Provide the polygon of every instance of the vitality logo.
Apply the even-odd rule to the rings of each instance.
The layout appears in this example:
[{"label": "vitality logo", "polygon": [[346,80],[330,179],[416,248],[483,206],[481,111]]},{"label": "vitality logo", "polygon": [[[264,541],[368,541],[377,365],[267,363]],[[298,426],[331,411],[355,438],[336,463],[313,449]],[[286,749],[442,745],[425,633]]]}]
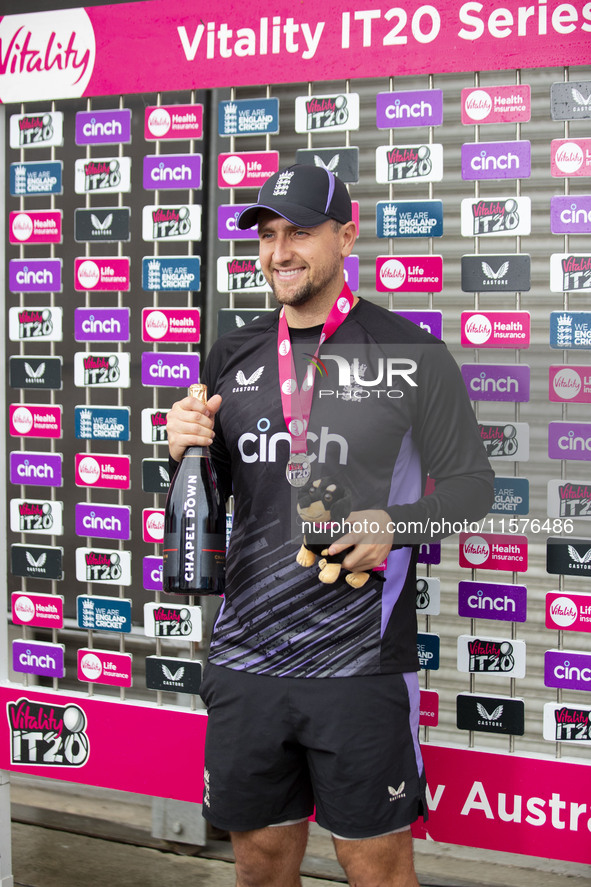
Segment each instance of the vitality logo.
[{"label": "vitality logo", "polygon": [[11,764],[15,765],[48,767],[49,766],[82,767],[89,758],[90,744],[86,732],[87,720],[84,711],[74,703],[63,706],[38,702],[21,697],[17,702],[7,703],[7,715],[10,733]]}]

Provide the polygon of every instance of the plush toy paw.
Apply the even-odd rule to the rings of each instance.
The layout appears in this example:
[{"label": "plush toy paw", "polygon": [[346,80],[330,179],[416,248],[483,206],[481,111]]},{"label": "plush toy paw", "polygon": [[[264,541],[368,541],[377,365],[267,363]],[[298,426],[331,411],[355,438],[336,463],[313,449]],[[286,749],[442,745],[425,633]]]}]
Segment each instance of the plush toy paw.
[{"label": "plush toy paw", "polygon": [[296,557],[296,561],[300,566],[305,567],[310,567],[315,563],[316,559],[316,555],[311,551],[302,545]]},{"label": "plush toy paw", "polygon": [[354,588],[361,588],[368,581],[369,577],[369,573],[365,572],[352,572],[346,574],[345,578],[348,584]]},{"label": "plush toy paw", "polygon": [[329,563],[321,561],[319,565],[322,565],[317,578],[322,582],[328,584],[332,584],[338,579],[341,569],[340,564],[336,563]]}]

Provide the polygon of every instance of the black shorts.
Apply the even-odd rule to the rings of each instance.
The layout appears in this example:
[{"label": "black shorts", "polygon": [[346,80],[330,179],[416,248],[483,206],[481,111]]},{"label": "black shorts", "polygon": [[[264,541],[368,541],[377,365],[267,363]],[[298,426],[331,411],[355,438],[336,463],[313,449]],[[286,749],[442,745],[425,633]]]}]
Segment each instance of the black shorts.
[{"label": "black shorts", "polygon": [[316,822],[339,837],[354,839],[373,837],[408,826],[421,815],[427,816],[424,769],[418,741],[419,701],[418,677],[415,673],[339,678],[308,679],[265,676],[207,664],[200,692],[209,712],[205,752],[205,782],[203,816],[215,826],[228,831],[251,830],[309,817],[316,806]]}]

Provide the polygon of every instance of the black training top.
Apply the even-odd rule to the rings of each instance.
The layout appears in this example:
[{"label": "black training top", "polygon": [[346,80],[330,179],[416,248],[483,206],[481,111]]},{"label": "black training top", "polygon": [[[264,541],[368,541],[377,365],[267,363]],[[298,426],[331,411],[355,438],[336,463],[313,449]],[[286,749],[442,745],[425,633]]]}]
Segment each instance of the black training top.
[{"label": "black training top", "polygon": [[[278,676],[331,677],[413,671],[418,668],[416,645],[416,542],[435,541],[453,530],[434,526],[432,522],[475,520],[487,514],[493,497],[493,475],[484,451],[475,417],[459,369],[443,343],[407,320],[368,301],[360,300],[337,331],[321,346],[308,437],[313,480],[328,478],[348,489],[353,510],[386,509],[395,525],[394,548],[389,556],[384,581],[376,574],[360,589],[351,588],[341,576],[332,586],[318,582],[317,567],[301,568],[295,559],[303,538],[296,511],[298,493],[285,479],[290,445],[281,405],[277,349],[278,310],[216,340],[202,374],[210,395],[220,394],[224,400],[216,418],[216,436],[211,450],[224,494],[235,496],[234,520],[228,555],[226,593],[213,633],[209,661],[235,669]],[[305,377],[319,338],[320,328],[290,330],[299,382]],[[433,493],[423,496],[427,472],[436,485]]]}]

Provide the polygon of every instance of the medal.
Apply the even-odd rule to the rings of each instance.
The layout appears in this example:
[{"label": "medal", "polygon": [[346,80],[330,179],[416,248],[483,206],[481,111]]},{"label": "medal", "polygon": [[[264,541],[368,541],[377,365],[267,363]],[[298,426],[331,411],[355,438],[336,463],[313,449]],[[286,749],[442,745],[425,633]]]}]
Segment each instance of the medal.
[{"label": "medal", "polygon": [[283,308],[280,313],[278,323],[278,364],[281,400],[284,419],[290,438],[290,456],[286,469],[287,480],[293,487],[303,487],[309,482],[311,475],[310,458],[307,453],[307,433],[313,398],[315,375],[319,350],[322,344],[336,331],[346,318],[354,302],[354,298],[346,282],[340,294],[333,305],[323,326],[318,345],[313,355],[308,355],[311,359],[308,371],[300,389],[298,389],[296,373],[288,325]]},{"label": "medal", "polygon": [[286,476],[289,483],[294,487],[303,487],[309,482],[311,474],[310,462],[307,453],[292,453],[286,467]]}]

